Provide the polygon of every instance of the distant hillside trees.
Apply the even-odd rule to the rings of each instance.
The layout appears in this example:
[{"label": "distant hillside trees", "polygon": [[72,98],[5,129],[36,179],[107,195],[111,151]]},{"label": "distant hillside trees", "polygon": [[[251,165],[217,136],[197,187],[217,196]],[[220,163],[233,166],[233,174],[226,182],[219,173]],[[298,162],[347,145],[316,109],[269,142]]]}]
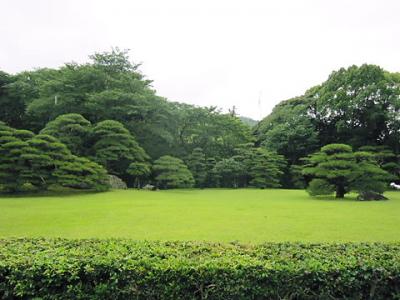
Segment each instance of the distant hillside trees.
[{"label": "distant hillside trees", "polygon": [[[387,72],[375,65],[352,66],[333,72],[326,81],[309,89],[301,96],[281,102],[273,110],[271,114],[259,122],[252,128],[244,123],[254,123],[248,119],[236,116],[235,108],[224,114],[215,107],[201,107],[169,101],[157,95],[149,80],[140,71],[140,66],[129,59],[128,52],[117,49],[92,55],[89,62],[84,64],[70,63],[56,69],[46,68],[23,72],[13,75],[0,71],[0,116],[4,155],[1,173],[6,174],[16,174],[14,179],[7,175],[1,177],[3,186],[20,186],[25,180],[38,187],[43,183],[43,188],[55,179],[55,174],[66,180],[68,171],[78,174],[76,156],[85,167],[92,162],[99,164],[109,173],[120,177],[131,186],[139,187],[148,182],[161,184],[164,189],[170,186],[222,187],[293,188],[303,188],[309,183],[312,174],[302,175],[303,159],[329,144],[346,144],[357,153],[368,152],[367,156],[353,153],[357,165],[365,165],[364,173],[357,173],[361,177],[372,176],[372,162],[390,175],[390,179],[400,184],[400,74]],[[171,184],[155,179],[160,176],[150,164],[162,158],[162,163],[170,166],[169,175],[175,169],[182,171],[182,160],[192,175],[194,182],[181,184],[180,179]],[[47,158],[57,163],[58,156],[51,149],[60,144],[64,145],[60,153],[68,152],[70,168],[59,168],[59,173],[47,172]],[[315,174],[310,186],[314,192],[338,187],[339,177],[333,181],[326,177]],[[30,174],[26,167],[29,162],[22,160],[20,153],[36,159],[28,169],[37,168]],[[346,192],[350,184],[342,183],[338,193],[339,197]],[[93,164],[91,169],[83,172],[99,172]],[[362,188],[372,184],[365,181]],[[355,190],[362,187],[352,185]],[[310,160],[318,159],[318,154]]]},{"label": "distant hillside trees", "polygon": [[[221,113],[216,107],[201,108],[192,105],[170,102],[156,94],[149,81],[139,70],[139,65],[130,61],[127,51],[123,51],[116,48],[109,52],[97,53],[90,57],[90,62],[85,64],[69,63],[57,69],[46,68],[12,75],[0,72],[0,119],[9,125],[19,129],[27,129],[38,132],[47,125],[46,134],[55,133],[54,128],[59,128],[65,123],[65,131],[73,130],[74,136],[71,141],[77,141],[77,148],[80,140],[74,140],[81,137],[87,124],[85,120],[72,120],[75,125],[80,124],[77,128],[68,127],[69,122],[78,114],[93,124],[107,120],[119,121],[134,136],[143,149],[154,159],[167,154],[185,159],[196,148],[202,148],[207,157],[229,157],[238,143],[248,142],[251,138],[250,128],[234,115]],[[72,142],[69,147],[74,154],[80,155]],[[61,115],[68,115],[57,120],[55,124],[47,124]]]}]

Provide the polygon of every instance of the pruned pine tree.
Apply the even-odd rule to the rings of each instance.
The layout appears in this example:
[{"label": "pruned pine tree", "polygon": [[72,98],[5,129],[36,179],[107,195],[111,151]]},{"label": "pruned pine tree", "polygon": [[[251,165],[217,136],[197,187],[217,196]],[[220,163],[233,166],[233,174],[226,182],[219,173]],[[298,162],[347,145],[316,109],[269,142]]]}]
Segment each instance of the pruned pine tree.
[{"label": "pruned pine tree", "polygon": [[250,181],[250,185],[255,187],[262,188],[276,188],[281,186],[280,180],[282,176],[283,172],[282,170],[286,164],[284,157],[268,150],[260,148],[255,148],[253,153],[253,158],[251,162],[250,173],[251,180]]},{"label": "pruned pine tree", "polygon": [[192,174],[182,160],[171,156],[166,155],[161,157],[154,162],[153,166],[153,170],[155,174],[155,179],[159,187],[163,189],[174,188],[192,187],[194,184],[194,179]]},{"label": "pruned pine tree", "polygon": [[151,169],[150,164],[142,162],[134,162],[129,165],[129,166],[127,170],[127,173],[132,176],[134,181],[133,186],[136,188],[141,188],[143,184],[143,180],[149,177],[151,173]]},{"label": "pruned pine tree", "polygon": [[336,192],[336,198],[343,198],[345,194],[352,190],[356,191],[361,195],[367,193],[378,195],[382,194],[389,179],[391,178],[389,173],[380,167],[376,159],[376,154],[371,152],[361,151],[353,153],[352,149],[349,145],[341,144],[332,144],[322,147],[320,151],[312,155],[306,160],[308,163],[303,170],[303,174],[312,178],[308,187],[308,192],[312,195],[327,195]]},{"label": "pruned pine tree", "polygon": [[[321,148],[320,151],[310,156],[308,160],[308,165],[303,170],[303,174],[311,177],[315,180],[318,179],[318,185],[314,182],[314,184],[311,180],[308,190],[311,195],[325,194],[329,194],[332,192],[329,188],[324,191],[323,186],[335,186],[336,198],[344,198],[344,195],[350,191],[351,180],[353,172],[357,169],[357,165],[351,146],[343,144],[330,144]],[[313,189],[317,187],[318,186],[318,189]]]},{"label": "pruned pine tree", "polygon": [[58,185],[79,188],[102,190],[107,189],[107,174],[103,167],[92,161],[72,155],[66,146],[53,136],[43,134],[35,135],[31,132],[24,130],[15,130],[0,123],[0,186],[3,191],[8,192],[17,192],[22,190],[26,184],[34,187],[38,190],[46,190],[52,185]]},{"label": "pruned pine tree", "polygon": [[141,148],[129,131],[119,122],[111,120],[108,120],[97,123],[93,129],[93,133],[94,145],[92,149],[93,153],[92,153],[94,160],[104,166],[110,173],[118,176],[125,177],[128,166],[134,162],[138,162],[145,163],[149,158],[145,151]]},{"label": "pruned pine tree", "polygon": [[68,160],[62,162],[57,168],[53,174],[58,184],[65,187],[69,187],[79,189],[89,189],[97,191],[104,191],[110,188],[107,183],[108,179],[106,170],[100,165],[86,158],[82,157],[78,157],[74,155],[70,155]]},{"label": "pruned pine tree", "polygon": [[71,152],[75,155],[79,155],[81,156],[86,154],[87,150],[85,146],[89,136],[91,128],[91,123],[82,116],[82,115],[74,113],[59,115],[56,119],[46,124],[45,128],[42,129],[40,133],[53,136],[60,140],[64,144],[66,145]]},{"label": "pruned pine tree", "polygon": [[379,166],[378,162],[376,160],[376,155],[373,153],[361,151],[354,153],[357,163],[357,167],[351,176],[352,188],[360,194],[370,192],[380,194],[384,192],[386,188],[386,184],[391,178],[390,174]]},{"label": "pruned pine tree", "polygon": [[218,186],[223,187],[231,187],[235,188],[239,187],[239,182],[241,177],[244,170],[244,165],[238,161],[233,158],[229,158],[227,159],[223,159],[219,161],[215,164],[214,171],[217,178]]},{"label": "pruned pine tree", "polygon": [[206,157],[202,149],[200,148],[195,148],[189,156],[187,160],[187,165],[189,169],[193,175],[195,182],[196,187],[204,188],[206,183],[207,173]]},{"label": "pruned pine tree", "polygon": [[29,171],[29,167],[24,164],[21,156],[26,152],[29,145],[25,138],[30,134],[26,131],[22,132],[6,126],[4,123],[0,122],[0,186],[3,191],[10,192],[16,192],[20,191],[25,182],[25,178],[21,175]]},{"label": "pruned pine tree", "polygon": [[54,137],[49,135],[40,134],[31,138],[28,142],[29,147],[26,150],[21,156],[27,168],[22,175],[25,181],[30,183],[40,190],[46,190],[50,186],[57,183],[57,181],[53,174],[55,171],[63,162],[68,160],[71,154],[67,147]]}]

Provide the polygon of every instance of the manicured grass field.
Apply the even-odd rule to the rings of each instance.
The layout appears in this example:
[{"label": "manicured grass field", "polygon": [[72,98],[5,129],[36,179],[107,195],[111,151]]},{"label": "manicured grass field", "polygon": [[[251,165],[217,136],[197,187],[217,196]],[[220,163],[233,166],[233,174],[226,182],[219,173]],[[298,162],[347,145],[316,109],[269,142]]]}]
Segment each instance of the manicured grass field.
[{"label": "manicured grass field", "polygon": [[58,196],[0,197],[0,237],[65,237],[69,238],[110,237],[123,237],[141,240],[201,240],[226,242],[231,241],[250,242],[257,243],[267,241],[305,241],[309,242],[330,241],[400,241],[400,192],[388,192],[389,201],[371,202],[359,202],[350,197],[343,200],[337,200],[332,197],[318,198],[311,198],[303,190],[268,190],[244,189],[234,190],[210,189],[200,190],[139,191],[134,190],[114,191],[103,193],[74,194]]}]

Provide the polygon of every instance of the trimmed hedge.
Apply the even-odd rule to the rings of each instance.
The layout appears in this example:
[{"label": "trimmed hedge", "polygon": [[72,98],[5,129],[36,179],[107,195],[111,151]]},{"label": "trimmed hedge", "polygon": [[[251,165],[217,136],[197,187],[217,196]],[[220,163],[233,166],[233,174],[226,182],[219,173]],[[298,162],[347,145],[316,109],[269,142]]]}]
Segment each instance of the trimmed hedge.
[{"label": "trimmed hedge", "polygon": [[129,240],[116,240],[12,239],[2,239],[0,243],[0,297],[4,299],[26,298],[59,299],[328,299],[339,298],[362,299],[400,299],[400,244],[327,244],[271,243],[260,245],[219,244],[195,242],[137,242]]}]

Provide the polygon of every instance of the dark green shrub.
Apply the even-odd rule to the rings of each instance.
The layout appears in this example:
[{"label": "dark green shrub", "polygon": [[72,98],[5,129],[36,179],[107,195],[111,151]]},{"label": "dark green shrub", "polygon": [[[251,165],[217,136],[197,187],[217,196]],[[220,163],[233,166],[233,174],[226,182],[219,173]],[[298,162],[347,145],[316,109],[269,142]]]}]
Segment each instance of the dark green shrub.
[{"label": "dark green shrub", "polygon": [[37,297],[43,299],[338,299],[392,299],[400,297],[400,244],[314,244],[286,243],[257,245],[217,244],[194,242],[139,242],[124,240],[9,239],[0,241],[0,298],[8,299]]}]

